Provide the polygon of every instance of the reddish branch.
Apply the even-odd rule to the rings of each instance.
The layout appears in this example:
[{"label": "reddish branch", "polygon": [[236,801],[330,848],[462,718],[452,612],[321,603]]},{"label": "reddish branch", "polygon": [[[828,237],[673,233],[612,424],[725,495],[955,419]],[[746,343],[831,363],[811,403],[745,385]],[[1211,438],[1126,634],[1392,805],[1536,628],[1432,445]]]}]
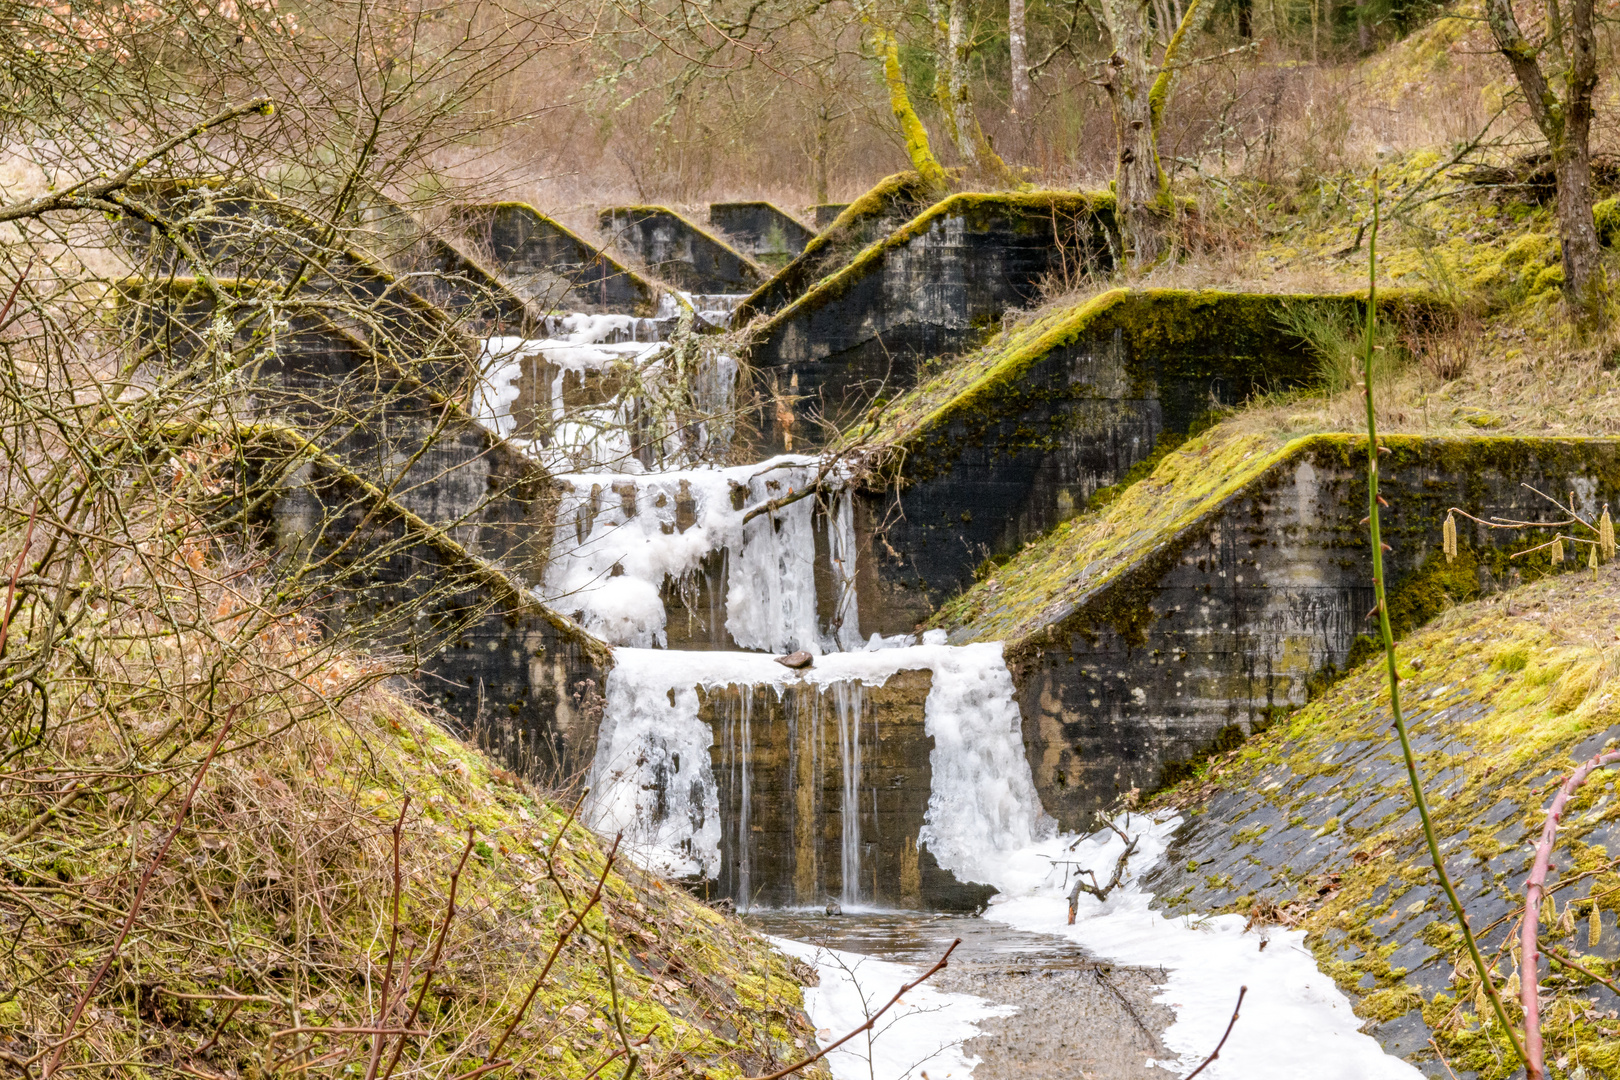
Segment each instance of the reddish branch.
[{"label": "reddish branch", "polygon": [[1538,941],[1540,904],[1561,817],[1569,801],[1595,770],[1620,761],[1620,750],[1597,754],[1583,764],[1565,779],[1548,810],[1527,882],[1525,908],[1521,926],[1521,1002],[1525,1016],[1525,1047],[1528,1057],[1526,1068],[1528,1080],[1544,1080],[1545,1071],[1539,1012],[1539,964]]},{"label": "reddish branch", "polygon": [[870,1030],[881,1017],[906,993],[920,985],[940,970],[947,966],[949,957],[963,939],[957,938],[951,944],[939,960],[929,969],[916,979],[900,987],[890,1000],[864,1023],[812,1056],[765,1076],[745,1078],[747,1080],[780,1080],[813,1064],[857,1035]]},{"label": "reddish branch", "polygon": [[1239,1017],[1241,1006],[1247,990],[1246,986],[1240,986],[1240,992],[1232,1016],[1224,1033],[1211,1054],[1194,1070],[1183,1080],[1191,1080],[1218,1058],[1220,1052],[1231,1033]]}]

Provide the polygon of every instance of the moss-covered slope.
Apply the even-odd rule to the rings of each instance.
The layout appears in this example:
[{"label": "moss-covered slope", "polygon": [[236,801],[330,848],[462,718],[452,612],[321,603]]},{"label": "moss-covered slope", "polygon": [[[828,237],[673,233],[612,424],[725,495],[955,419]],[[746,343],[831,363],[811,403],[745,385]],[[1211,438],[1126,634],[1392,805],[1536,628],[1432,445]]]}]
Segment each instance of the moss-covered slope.
[{"label": "moss-covered slope", "polygon": [[[1312,949],[1389,1050],[1418,1060],[1427,1075],[1516,1076],[1511,1050],[1495,1026],[1482,1024],[1483,997],[1431,871],[1390,724],[1385,672],[1378,662],[1360,669],[1279,725],[1218,758],[1159,801],[1186,811],[1188,820],[1148,885],[1171,910],[1248,912],[1261,932],[1272,922],[1305,928]],[[1449,869],[1494,963],[1504,995],[1517,996],[1516,956],[1511,954],[1532,841],[1559,777],[1620,733],[1613,656],[1620,617],[1620,575],[1607,566],[1595,574],[1577,569],[1486,601],[1459,606],[1408,638],[1400,647],[1402,692]],[[1551,944],[1602,975],[1620,972],[1620,811],[1614,778],[1598,775],[1564,814],[1551,899],[1541,914]],[[1541,975],[1548,1061],[1557,1076],[1620,1076],[1620,1032],[1612,1020],[1613,996],[1590,979],[1544,962]]]},{"label": "moss-covered slope", "polygon": [[[1357,318],[1364,307],[1355,293],[1331,294],[1250,293],[1210,289],[1114,288],[1082,301],[1056,309],[1001,333],[976,352],[940,364],[925,380],[883,409],[876,425],[858,430],[860,436],[884,447],[914,449],[920,439],[939,437],[952,422],[972,427],[979,416],[1000,414],[1020,395],[1020,382],[1048,357],[1087,341],[1120,345],[1134,368],[1125,390],[1131,397],[1154,393],[1154,383],[1172,386],[1186,380],[1226,382],[1277,388],[1309,379],[1314,369],[1303,342],[1284,327],[1288,308],[1311,307],[1330,315]],[[1397,290],[1383,294],[1379,310],[1391,313],[1437,302],[1428,294]]]},{"label": "moss-covered slope", "polygon": [[[309,687],[342,704],[287,726],[274,700],[242,704],[232,742],[211,762],[183,826],[145,893],[141,919],[63,1056],[84,1075],[360,1076],[372,1051],[371,1028],[409,1030],[396,1077],[455,1076],[507,1059],[506,1075],[580,1079],[603,1067],[621,1047],[620,1021],[647,1077],[755,1075],[798,1057],[812,1041],[793,963],[736,921],[637,871],[621,852],[580,935],[562,950],[525,1012],[523,1004],[570,920],[565,909],[583,910],[604,870],[605,843],[575,823],[563,831],[567,812],[447,735],[403,698],[375,686],[364,690],[365,662],[336,663]],[[160,769],[108,787],[100,770],[74,810],[6,846],[6,919],[32,907],[36,924],[6,956],[8,989],[0,1009],[0,1045],[22,1060],[47,1047],[109,943],[178,798],[174,783],[180,775]],[[117,750],[114,731],[78,728],[64,760],[90,764]],[[437,953],[458,860],[469,843],[448,935]],[[400,876],[397,947],[390,958],[396,850]],[[397,1012],[378,1021],[378,996],[392,978]],[[410,1011],[430,964],[434,974],[417,1013]],[[183,748],[182,761],[203,756],[205,742]],[[79,976],[41,977],[64,963]],[[508,1027],[514,1030],[495,1058],[493,1046]],[[141,837],[132,862],[127,830]],[[27,819],[4,822],[12,835]]]}]

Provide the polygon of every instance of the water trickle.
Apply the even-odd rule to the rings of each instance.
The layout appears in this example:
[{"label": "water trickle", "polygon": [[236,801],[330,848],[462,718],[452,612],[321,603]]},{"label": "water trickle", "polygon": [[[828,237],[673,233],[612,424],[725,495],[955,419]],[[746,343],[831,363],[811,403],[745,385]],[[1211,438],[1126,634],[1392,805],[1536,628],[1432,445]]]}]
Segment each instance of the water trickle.
[{"label": "water trickle", "polygon": [[838,736],[842,785],[841,822],[841,903],[851,907],[861,901],[861,878],[860,781],[862,777],[860,731],[863,699],[862,684],[858,682],[839,682],[832,687]]}]

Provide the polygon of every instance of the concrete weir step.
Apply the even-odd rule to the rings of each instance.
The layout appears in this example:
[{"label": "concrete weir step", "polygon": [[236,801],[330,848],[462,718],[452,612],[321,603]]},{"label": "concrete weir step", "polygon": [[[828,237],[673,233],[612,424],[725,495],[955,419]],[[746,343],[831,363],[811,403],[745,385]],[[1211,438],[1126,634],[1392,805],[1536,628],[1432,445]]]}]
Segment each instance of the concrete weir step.
[{"label": "concrete weir step", "polygon": [[717,236],[665,206],[624,206],[603,208],[598,214],[599,227],[606,238],[645,267],[649,274],[687,292],[701,294],[732,294],[750,292],[766,280],[766,272],[753,258],[737,250]]},{"label": "concrete weir step", "polygon": [[[1064,523],[945,606],[935,620],[955,642],[1004,641],[1022,715],[1025,747],[1044,806],[1068,829],[1084,826],[1092,813],[1134,786],[1145,790],[1175,776],[1178,764],[1265,726],[1373,651],[1368,614],[1373,606],[1367,534],[1366,442],[1365,435],[1248,433],[1224,425],[1188,441],[1101,511]],[[1620,439],[1431,436],[1384,436],[1379,489],[1390,505],[1383,516],[1391,615],[1398,635],[1417,628],[1452,604],[1493,592],[1520,574],[1558,572],[1547,560],[1509,562],[1509,554],[1551,534],[1506,535],[1459,519],[1459,553],[1453,561],[1442,553],[1442,523],[1453,506],[1483,518],[1542,519],[1547,504],[1531,490],[1574,493],[1577,509],[1594,519],[1620,496]]]},{"label": "concrete weir step", "polygon": [[852,204],[817,208],[817,235],[806,243],[803,251],[756,290],[738,308],[738,324],[762,315],[771,315],[802,295],[819,281],[845,265],[870,244],[888,236],[937,200],[937,195],[917,173],[908,171],[886,177]]},{"label": "concrete weir step", "polygon": [[487,252],[489,262],[530,299],[550,309],[599,313],[622,313],[651,318],[656,312],[659,298],[656,285],[559,222],[524,202],[506,202],[460,206],[455,216],[456,226],[475,251]]},{"label": "concrete weir step", "polygon": [[760,438],[764,446],[777,450],[819,441],[817,419],[846,428],[877,399],[911,387],[923,358],[965,351],[984,343],[1008,309],[1031,306],[1052,274],[1111,265],[1112,196],[1056,192],[956,194],[932,206],[752,328],[749,361],[757,376]]},{"label": "concrete weir step", "polygon": [[[1117,485],[1148,459],[1211,420],[1213,410],[1236,406],[1255,393],[1300,387],[1315,378],[1317,363],[1302,340],[1283,327],[1289,310],[1309,309],[1321,318],[1357,319],[1364,308],[1356,296],[1119,288],[1019,324],[959,360],[929,369],[923,382],[884,408],[878,421],[848,435],[875,447],[878,467],[857,498],[861,608],[868,632],[900,633],[931,617],[943,601],[969,587],[986,566],[1005,560],[1087,506],[1097,492]],[[1433,297],[1407,291],[1385,291],[1380,306],[1389,316],[1434,305]]]},{"label": "concrete weir step", "polygon": [[709,222],[712,227],[731,238],[736,248],[763,264],[775,267],[784,265],[803,251],[816,234],[790,215],[770,203],[762,201],[710,203]]}]

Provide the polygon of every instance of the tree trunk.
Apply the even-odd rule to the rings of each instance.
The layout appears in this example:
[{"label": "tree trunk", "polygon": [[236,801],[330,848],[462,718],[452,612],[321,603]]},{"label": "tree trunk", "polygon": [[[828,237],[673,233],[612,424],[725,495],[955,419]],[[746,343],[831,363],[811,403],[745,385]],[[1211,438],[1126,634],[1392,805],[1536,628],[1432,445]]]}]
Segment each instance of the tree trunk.
[{"label": "tree trunk", "polygon": [[1239,38],[1245,41],[1252,39],[1252,0],[1236,0],[1236,31]]},{"label": "tree trunk", "polygon": [[[1547,6],[1548,40],[1538,47],[1525,40],[1509,0],[1487,0],[1486,15],[1499,49],[1510,65],[1530,113],[1548,142],[1555,173],[1565,299],[1580,322],[1591,323],[1602,319],[1607,282],[1593,216],[1590,152],[1590,131],[1593,114],[1592,99],[1598,77],[1593,0],[1576,0],[1570,9],[1569,41],[1566,50],[1560,8],[1550,1]],[[1549,80],[1541,65],[1545,62],[1553,66],[1553,78]],[[1553,87],[1563,87],[1566,96],[1560,101]]]},{"label": "tree trunk", "polygon": [[884,80],[890,96],[891,107],[905,141],[905,148],[914,168],[928,185],[941,191],[948,186],[946,175],[932,152],[927,132],[911,104],[899,59],[898,44],[892,32],[877,25],[874,29],[874,44],[884,64]]},{"label": "tree trunk", "polygon": [[1104,70],[1103,85],[1110,99],[1115,126],[1117,154],[1115,180],[1116,210],[1128,264],[1137,268],[1152,264],[1164,250],[1167,218],[1162,205],[1161,173],[1154,139],[1150,87],[1152,76],[1148,63],[1147,0],[1105,0],[1104,11],[1114,51]]},{"label": "tree trunk", "polygon": [[1369,21],[1367,7],[1367,0],[1355,0],[1356,17],[1358,37],[1358,45],[1360,53],[1364,55],[1370,53],[1372,48],[1371,25]]},{"label": "tree trunk", "polygon": [[967,71],[972,49],[965,27],[967,0],[947,0],[943,21],[937,0],[930,0],[929,10],[935,33],[936,51],[945,69],[945,78],[942,82],[936,75],[935,96],[944,114],[948,133],[963,162],[975,171],[1001,181],[1006,178],[1007,168],[984,135],[972,103]]},{"label": "tree trunk", "polygon": [[1030,113],[1030,84],[1026,51],[1026,31],[1025,0],[1009,0],[1009,36],[1011,77],[1012,114],[1021,121],[1028,121]]},{"label": "tree trunk", "polygon": [[831,137],[831,124],[827,108],[825,105],[818,107],[815,137],[813,177],[816,204],[826,204],[829,200],[828,160]]}]

